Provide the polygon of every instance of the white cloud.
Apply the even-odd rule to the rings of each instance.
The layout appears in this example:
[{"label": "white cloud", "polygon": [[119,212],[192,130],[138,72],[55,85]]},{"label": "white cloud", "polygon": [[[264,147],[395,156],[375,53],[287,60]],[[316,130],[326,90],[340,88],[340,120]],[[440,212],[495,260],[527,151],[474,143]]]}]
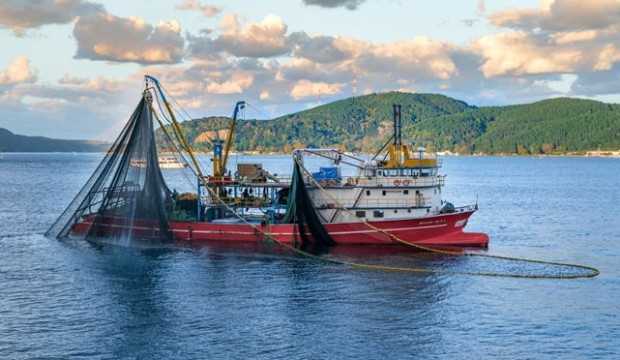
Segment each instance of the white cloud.
[{"label": "white cloud", "polygon": [[237,15],[229,15],[223,17],[220,24],[218,35],[213,37],[214,34],[204,34],[200,36],[189,36],[190,52],[195,56],[201,57],[210,56],[214,53],[223,52],[239,57],[271,57],[285,54],[290,51],[286,36],[287,31],[287,27],[280,17],[273,15],[266,16],[261,22],[242,24]]},{"label": "white cloud", "polygon": [[610,70],[614,64],[620,61],[620,49],[616,45],[612,44],[608,44],[601,50],[598,56],[594,65],[594,70],[600,71],[605,70]]},{"label": "white cloud", "polygon": [[512,32],[486,36],[476,41],[473,48],[482,55],[484,62],[481,68],[486,77],[506,75],[542,74],[549,73],[565,73],[574,71],[584,58],[584,54],[578,48],[550,46],[546,44],[539,44],[525,32]]},{"label": "white cloud", "polygon": [[[598,78],[594,73],[613,69],[620,60],[620,49],[616,46],[620,41],[620,0],[596,0],[590,1],[568,0],[547,0],[542,2],[540,8],[511,9],[488,15],[491,22],[497,26],[517,30],[483,37],[474,42],[474,47],[484,59],[482,66],[483,73],[488,77],[499,76],[546,75],[572,74],[578,77],[573,89],[583,93],[592,93],[585,88],[590,85],[593,91],[600,91],[601,87],[594,84],[590,79]],[[580,81],[581,76],[588,80]]]},{"label": "white cloud", "polygon": [[607,70],[586,72],[580,73],[576,80],[571,84],[571,94],[574,95],[591,96],[616,94],[620,93],[620,82],[617,80],[620,79],[620,64],[616,64]]},{"label": "white cloud", "polygon": [[19,35],[28,29],[35,28],[50,24],[63,24],[71,22],[77,16],[87,15],[103,11],[103,7],[101,5],[82,0],[3,0],[0,4],[0,27],[9,28]]},{"label": "white cloud", "polygon": [[178,22],[174,20],[160,23],[154,26],[137,17],[124,18],[105,13],[101,13],[91,16],[80,17],[76,23],[73,31],[78,47],[75,57],[79,59],[101,60],[119,62],[133,62],[143,64],[177,63],[181,61],[184,54],[184,40],[181,34],[181,28]]},{"label": "white cloud", "polygon": [[424,37],[417,37],[412,40],[373,45],[368,46],[367,51],[361,53],[359,62],[362,69],[372,72],[390,72],[394,74],[402,73],[406,76],[412,76],[416,78],[428,79],[429,78],[445,80],[456,74],[458,70],[451,58],[451,52],[456,48],[452,45],[437,41]]},{"label": "white cloud", "polygon": [[7,68],[1,71],[0,72],[0,85],[15,85],[21,83],[30,83],[36,81],[36,72],[30,65],[29,59],[25,56],[19,56],[11,61]]},{"label": "white cloud", "polygon": [[600,29],[620,23],[620,2],[616,0],[591,0],[587,1],[577,0],[544,0],[539,9],[513,9],[491,14],[490,19],[496,26],[512,28],[528,31],[539,30],[552,32],[585,30],[590,29]]},{"label": "white cloud", "polygon": [[213,17],[219,14],[222,10],[221,8],[216,6],[202,3],[198,0],[185,0],[177,5],[176,9],[180,10],[193,11],[197,11],[201,13],[207,17]]},{"label": "white cloud", "polygon": [[241,94],[245,90],[251,86],[254,80],[253,76],[249,74],[245,73],[234,73],[229,80],[221,82],[210,82],[207,86],[207,92],[214,94]]},{"label": "white cloud", "polygon": [[319,35],[315,36],[310,36],[304,32],[298,32],[290,34],[289,41],[292,44],[293,56],[305,58],[321,63],[326,63],[340,61],[350,57],[351,54],[338,46],[338,41],[337,37]]},{"label": "white cloud", "polygon": [[[80,78],[67,75],[54,84],[36,83],[36,73],[23,58],[0,71],[0,101],[5,109],[14,109],[18,113],[42,107],[74,119],[88,118],[106,123],[100,108],[119,108],[127,115],[143,84],[142,75],[146,72],[159,77],[169,94],[196,116],[228,114],[235,101],[242,99],[269,107],[274,115],[305,108],[319,99],[323,102],[353,95],[402,89],[423,92],[438,92],[478,104],[489,104],[523,102],[566,93],[556,85],[567,75],[576,78],[571,87],[571,94],[585,94],[590,96],[618,91],[615,79],[620,75],[620,22],[614,22],[614,8],[608,0],[583,4],[585,19],[579,19],[568,6],[569,0],[547,1],[538,9],[516,9],[488,15],[501,31],[472,40],[470,44],[460,45],[421,36],[393,42],[375,42],[351,37],[288,31],[288,27],[280,17],[271,14],[258,22],[249,22],[231,14],[222,17],[216,29],[187,37],[189,56],[185,56],[184,40],[180,25],[174,21],[152,25],[139,18],[122,18],[102,12],[80,16],[73,30],[78,44],[77,58],[118,62],[134,62],[144,66],[128,79]],[[206,4],[199,1],[184,1],[179,7],[202,12]],[[478,13],[486,12],[484,1],[479,1]],[[86,115],[79,118],[77,110]],[[116,119],[123,120],[116,112]]]},{"label": "white cloud", "polygon": [[328,95],[333,95],[339,93],[342,88],[343,88],[343,84],[334,83],[318,82],[313,82],[306,80],[299,80],[293,87],[291,93],[294,99],[300,99],[310,97],[318,97]]},{"label": "white cloud", "polygon": [[550,36],[556,44],[560,45],[571,44],[593,40],[598,36],[598,32],[594,30],[587,30],[583,31],[572,31],[555,33]]},{"label": "white cloud", "polygon": [[126,121],[139,96],[142,83],[134,83],[130,81],[109,79],[101,77],[89,79],[66,76],[55,83],[41,83],[34,81],[15,84],[0,94],[0,127],[7,127],[18,133],[35,134],[43,134],[47,136],[67,138],[86,138],[111,139]]}]

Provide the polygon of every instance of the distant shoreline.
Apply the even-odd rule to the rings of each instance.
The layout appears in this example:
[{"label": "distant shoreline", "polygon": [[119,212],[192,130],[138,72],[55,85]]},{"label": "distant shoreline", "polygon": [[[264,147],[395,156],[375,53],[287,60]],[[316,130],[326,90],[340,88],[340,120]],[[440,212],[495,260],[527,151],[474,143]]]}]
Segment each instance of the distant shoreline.
[{"label": "distant shoreline", "polygon": [[[458,157],[569,157],[592,158],[620,158],[620,150],[614,151],[600,151],[575,152],[551,154],[528,154],[506,153],[489,154],[485,153],[462,154],[450,152],[449,151],[443,152],[441,151],[437,153],[439,156]],[[107,152],[77,151],[67,151],[31,152],[15,151],[17,152],[0,152],[0,159],[2,155],[17,154],[17,155],[36,154],[72,154],[76,155],[81,154],[104,154]],[[265,152],[247,151],[249,152],[238,152],[229,154],[233,156],[287,156],[291,153],[263,151]],[[196,151],[195,153],[199,155],[211,155],[211,152]],[[373,154],[360,153],[356,154],[372,155]]]}]

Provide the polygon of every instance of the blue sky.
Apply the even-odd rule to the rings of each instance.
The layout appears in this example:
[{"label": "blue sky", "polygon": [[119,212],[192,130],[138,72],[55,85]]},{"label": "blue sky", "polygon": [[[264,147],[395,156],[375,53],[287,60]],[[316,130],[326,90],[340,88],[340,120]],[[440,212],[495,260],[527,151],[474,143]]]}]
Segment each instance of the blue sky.
[{"label": "blue sky", "polygon": [[264,117],[295,111],[349,96],[390,90],[443,93],[479,106],[526,102],[557,96],[577,96],[617,102],[620,53],[620,1],[613,0],[578,1],[574,0],[512,1],[483,0],[437,1],[401,0],[267,0],[258,1],[176,0],[165,1],[7,0],[0,3],[0,41],[4,45],[0,57],[0,126],[18,133],[66,138],[110,139],[123,123],[140,96],[143,73],[156,74],[193,117],[229,114],[236,99],[246,99],[262,111],[249,116]]}]

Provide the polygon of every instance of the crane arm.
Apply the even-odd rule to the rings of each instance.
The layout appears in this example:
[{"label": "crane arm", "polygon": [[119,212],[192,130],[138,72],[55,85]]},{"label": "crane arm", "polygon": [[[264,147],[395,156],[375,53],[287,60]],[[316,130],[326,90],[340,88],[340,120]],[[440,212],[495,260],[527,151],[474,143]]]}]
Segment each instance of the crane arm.
[{"label": "crane arm", "polygon": [[233,113],[232,121],[226,139],[222,162],[221,163],[220,174],[223,176],[226,170],[227,162],[232,145],[234,133],[239,113],[240,110],[244,109],[246,104],[245,101],[240,101],[236,103]]}]

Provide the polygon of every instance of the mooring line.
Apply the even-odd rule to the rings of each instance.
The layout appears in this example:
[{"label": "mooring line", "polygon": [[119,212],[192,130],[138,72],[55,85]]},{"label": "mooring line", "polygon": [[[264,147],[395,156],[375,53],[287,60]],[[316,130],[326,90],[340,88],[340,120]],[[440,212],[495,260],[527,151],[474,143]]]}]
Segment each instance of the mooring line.
[{"label": "mooring line", "polygon": [[[490,277],[520,278],[537,279],[566,279],[589,278],[597,276],[600,272],[592,267],[582,265],[561,263],[517,258],[492,255],[469,253],[464,252],[460,253],[429,248],[412,244],[401,239],[398,242],[404,245],[422,250],[445,255],[460,256],[482,256],[492,258],[559,266],[563,266],[586,270],[590,272],[589,274],[555,275],[508,274],[496,272],[454,271],[449,270],[412,267],[401,267],[367,264],[329,258],[313,254],[282,242],[273,237],[254,224],[250,223],[246,219],[239,215],[208,186],[205,186],[213,198],[215,199],[244,223],[263,235],[267,239],[276,244],[297,254],[316,260],[327,263],[342,265],[357,269],[394,272],[404,272],[451,275],[479,276]],[[391,237],[393,234],[386,233]],[[379,232],[384,232],[381,228]]]},{"label": "mooring line", "polygon": [[[328,258],[310,253],[279,241],[238,214],[213,191],[203,177],[199,175],[200,170],[194,168],[182,157],[194,174],[202,182],[213,198],[223,205],[244,223],[248,225],[268,239],[282,247],[303,256],[328,263],[343,265],[358,269],[403,272],[459,275],[493,277],[540,279],[566,279],[593,278],[600,274],[599,270],[593,267],[584,265],[523,258],[488,254],[484,254],[461,251],[450,251],[433,248],[408,242],[382,229],[373,226],[364,219],[363,221],[368,227],[386,235],[396,243],[412,248],[442,255],[474,257],[497,259],[517,262],[559,266],[588,271],[584,274],[554,275],[546,275],[510,274],[495,272],[455,271],[439,269],[434,269],[410,267],[396,267],[381,265],[366,264]],[[310,174],[309,178],[324,193],[334,200],[332,196]],[[300,164],[296,156],[292,156],[295,162],[308,176],[308,170]],[[193,155],[190,148],[186,148],[190,155]],[[176,144],[173,144],[177,151],[181,152]],[[350,213],[350,209],[343,209]],[[340,202],[335,199],[336,204]]]},{"label": "mooring line", "polygon": [[[509,256],[476,253],[464,251],[451,251],[434,248],[416,244],[406,241],[393,234],[386,231],[371,224],[364,218],[363,223],[370,228],[376,231],[384,234],[396,242],[405,246],[421,250],[444,255],[488,258],[525,263],[533,263],[546,265],[561,266],[576,269],[586,270],[587,274],[557,275],[536,275],[514,274],[506,274],[490,272],[449,272],[441,270],[440,272],[445,273],[484,276],[525,278],[560,279],[592,278],[600,274],[599,270],[590,266],[578,264],[557,262]],[[341,204],[335,197],[324,189],[309,172],[298,160],[297,157],[293,157],[295,162],[317,188],[337,204],[338,208],[341,208],[352,216],[352,212]]]}]

